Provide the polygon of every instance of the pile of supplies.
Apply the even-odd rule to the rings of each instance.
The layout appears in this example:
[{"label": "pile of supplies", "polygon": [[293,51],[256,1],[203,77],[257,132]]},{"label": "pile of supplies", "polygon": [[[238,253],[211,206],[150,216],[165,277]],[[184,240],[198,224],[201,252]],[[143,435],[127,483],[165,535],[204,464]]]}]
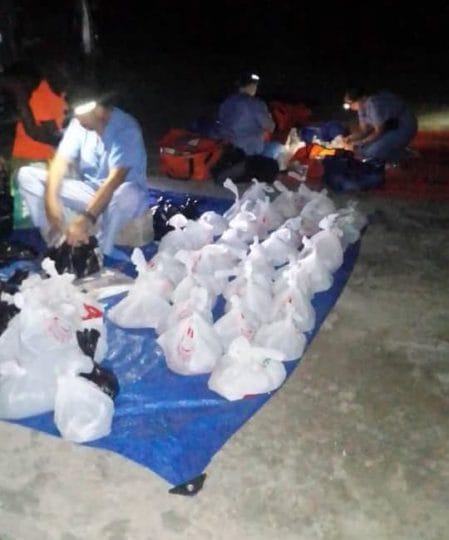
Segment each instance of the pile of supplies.
[{"label": "pile of supplies", "polygon": [[358,239],[366,221],[352,203],[338,210],[325,191],[315,192],[302,185],[295,191],[289,191],[278,181],[272,186],[254,180],[252,186],[240,196],[236,185],[228,180],[225,185],[235,194],[235,202],[223,216],[208,211],[194,221],[178,213],[168,219],[172,229],[161,238],[157,254],[148,262],[137,247],[131,256],[138,274],[127,295],[106,313],[107,318],[121,328],[150,328],[155,330],[169,369],[178,374],[191,375],[210,373],[209,388],[229,400],[241,399],[245,396],[272,391],[280,386],[287,375],[283,362],[300,359],[306,344],[306,334],[315,326],[315,313],[311,301],[314,295],[331,287],[334,272],[342,265],[344,248]]},{"label": "pile of supplies", "polygon": [[314,295],[331,287],[334,273],[342,263],[344,250],[358,239],[367,221],[352,203],[338,210],[325,191],[312,191],[303,184],[295,191],[289,191],[279,182],[269,185],[253,180],[252,185],[241,195],[232,180],[224,183],[235,195],[235,201],[223,215],[210,211],[200,214],[193,199],[176,208],[163,200],[158,201],[160,221],[157,252],[148,262],[139,247],[133,250],[131,258],[138,276],[119,286],[122,297],[106,312],[84,276],[100,267],[94,240],[79,253],[71,252],[64,243],[42,260],[40,273],[19,273],[0,285],[0,419],[19,419],[54,411],[54,422],[62,437],[75,442],[93,441],[110,433],[119,382],[112,371],[102,366],[108,347],[106,321],[123,329],[151,329],[164,355],[167,367],[174,373],[187,376],[209,374],[207,383],[210,390],[229,400],[238,400],[246,396],[270,392],[280,387],[286,378],[285,362],[300,359],[306,346],[306,335],[315,327]]}]

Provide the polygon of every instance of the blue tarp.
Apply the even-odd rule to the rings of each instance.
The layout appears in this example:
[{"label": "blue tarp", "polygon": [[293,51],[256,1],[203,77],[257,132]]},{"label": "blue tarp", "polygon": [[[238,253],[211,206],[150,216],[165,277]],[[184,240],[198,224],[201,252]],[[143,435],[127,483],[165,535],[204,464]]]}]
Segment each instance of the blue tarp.
[{"label": "blue tarp", "polygon": [[[88,445],[93,447],[109,449],[147,467],[173,485],[185,483],[203,472],[215,454],[227,441],[274,393],[251,397],[230,403],[207,388],[208,376],[181,376],[171,372],[166,366],[163,354],[155,341],[156,336],[153,330],[123,330],[107,321],[109,349],[105,364],[115,370],[121,385],[121,392],[116,401],[116,408],[111,435]],[[360,248],[358,243],[346,249],[343,264],[335,274],[332,289],[314,296],[313,302],[316,312],[316,326],[307,336],[309,345],[335,303],[352,271]],[[22,425],[54,435],[59,436],[53,421],[53,412],[17,422]],[[203,197],[199,199],[203,210],[216,210],[222,212],[229,206],[230,201]],[[285,363],[289,377],[298,364],[300,360]],[[149,256],[155,252],[155,246],[149,245],[145,251]],[[162,193],[155,191],[152,196],[157,197]],[[176,200],[179,194],[168,194]]]}]

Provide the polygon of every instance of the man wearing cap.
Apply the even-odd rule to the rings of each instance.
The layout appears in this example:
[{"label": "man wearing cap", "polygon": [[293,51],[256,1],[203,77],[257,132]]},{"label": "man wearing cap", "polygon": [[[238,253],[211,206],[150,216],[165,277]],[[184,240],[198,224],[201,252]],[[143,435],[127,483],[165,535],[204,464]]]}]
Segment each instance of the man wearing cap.
[{"label": "man wearing cap", "polygon": [[[105,255],[111,254],[116,236],[127,223],[144,213],[148,205],[146,167],[146,152],[140,127],[133,117],[119,109],[108,105],[106,98],[91,90],[81,89],[70,98],[74,116],[64,134],[48,172],[34,167],[22,167],[18,175],[19,188],[29,208],[34,225],[39,227],[47,241],[65,236],[68,243],[74,246],[86,243],[98,221],[98,238],[100,248]],[[64,222],[64,207],[76,212],[76,216],[68,223]]]},{"label": "man wearing cap", "polygon": [[244,151],[247,156],[264,154],[266,133],[274,130],[275,124],[265,103],[256,96],[260,79],[256,73],[246,73],[241,76],[238,82],[238,91],[229,96],[219,107],[219,118],[221,137],[235,147]]}]

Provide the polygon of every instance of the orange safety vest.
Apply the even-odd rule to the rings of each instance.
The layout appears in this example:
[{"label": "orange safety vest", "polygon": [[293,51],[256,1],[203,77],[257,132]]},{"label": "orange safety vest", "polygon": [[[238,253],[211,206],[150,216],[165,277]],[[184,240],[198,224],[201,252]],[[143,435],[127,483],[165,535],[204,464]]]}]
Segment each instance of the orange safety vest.
[{"label": "orange safety vest", "polygon": [[[53,92],[46,80],[42,80],[39,85],[33,92],[29,101],[29,106],[37,124],[43,121],[53,120],[60,129],[64,119],[65,101],[64,97],[58,95]],[[55,150],[51,145],[39,142],[30,137],[26,132],[22,121],[17,121],[15,136],[12,153],[12,157],[35,160],[47,160],[53,157]]]}]

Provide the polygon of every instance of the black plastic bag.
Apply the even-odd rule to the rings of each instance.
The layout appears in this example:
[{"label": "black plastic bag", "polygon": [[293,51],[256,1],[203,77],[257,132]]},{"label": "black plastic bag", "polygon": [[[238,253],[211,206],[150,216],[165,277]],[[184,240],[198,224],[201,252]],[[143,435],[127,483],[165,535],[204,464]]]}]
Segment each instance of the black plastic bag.
[{"label": "black plastic bag", "polygon": [[10,321],[14,316],[20,312],[20,309],[13,304],[0,300],[0,335],[5,331]]},{"label": "black plastic bag", "polygon": [[99,331],[95,329],[85,329],[82,331],[77,331],[77,341],[82,352],[91,358],[93,363],[93,370],[89,373],[81,373],[80,376],[96,384],[103,392],[114,400],[119,393],[120,389],[119,383],[117,378],[113,371],[97,364],[94,360],[95,351],[97,346],[100,335]]},{"label": "black plastic bag", "polygon": [[39,254],[33,248],[21,242],[17,241],[8,241],[4,240],[0,242],[0,267],[6,266],[15,261],[22,260],[33,260],[37,258]]},{"label": "black plastic bag", "polygon": [[6,166],[3,161],[0,160],[0,239],[5,239],[9,237],[13,229],[13,197],[10,195],[8,174]]},{"label": "black plastic bag", "polygon": [[365,190],[381,186],[385,180],[384,170],[385,168],[383,163],[376,160],[364,161],[356,159],[351,155],[346,153],[342,154],[337,153],[335,156],[327,156],[322,160],[324,170],[322,179],[324,183],[336,192],[343,192]]},{"label": "black plastic bag", "polygon": [[120,389],[119,383],[117,378],[113,371],[109,369],[94,363],[93,369],[91,373],[80,373],[80,376],[92,382],[98,386],[101,391],[110,397],[114,400],[118,396]]},{"label": "black plastic bag", "polygon": [[0,293],[3,292],[10,294],[15,294],[23,280],[27,278],[30,271],[17,269],[11,277],[7,281],[0,280]]},{"label": "black plastic bag", "polygon": [[99,258],[96,250],[98,243],[95,236],[91,236],[88,243],[78,246],[71,246],[65,242],[58,247],[54,247],[49,249],[47,256],[54,261],[57,272],[61,274],[65,272],[72,273],[78,278],[83,278],[99,271],[101,267]]},{"label": "black plastic bag", "polygon": [[78,344],[83,353],[87,356],[94,360],[94,356],[100,335],[100,332],[96,329],[90,328],[92,329],[85,329],[82,331],[78,331],[76,332]]},{"label": "black plastic bag", "polygon": [[276,160],[262,155],[247,156],[241,149],[230,146],[228,146],[217,163],[211,169],[211,173],[216,183],[221,185],[227,178],[231,178],[234,183],[250,182],[254,177],[262,182],[273,183],[276,179],[279,172],[279,167]]},{"label": "black plastic bag", "polygon": [[183,214],[187,219],[196,220],[200,215],[198,208],[198,201],[189,197],[181,204],[176,205],[171,200],[160,197],[157,202],[154,208],[156,208],[153,217],[154,240],[158,241],[173,228],[168,222],[170,218],[177,214]]}]

